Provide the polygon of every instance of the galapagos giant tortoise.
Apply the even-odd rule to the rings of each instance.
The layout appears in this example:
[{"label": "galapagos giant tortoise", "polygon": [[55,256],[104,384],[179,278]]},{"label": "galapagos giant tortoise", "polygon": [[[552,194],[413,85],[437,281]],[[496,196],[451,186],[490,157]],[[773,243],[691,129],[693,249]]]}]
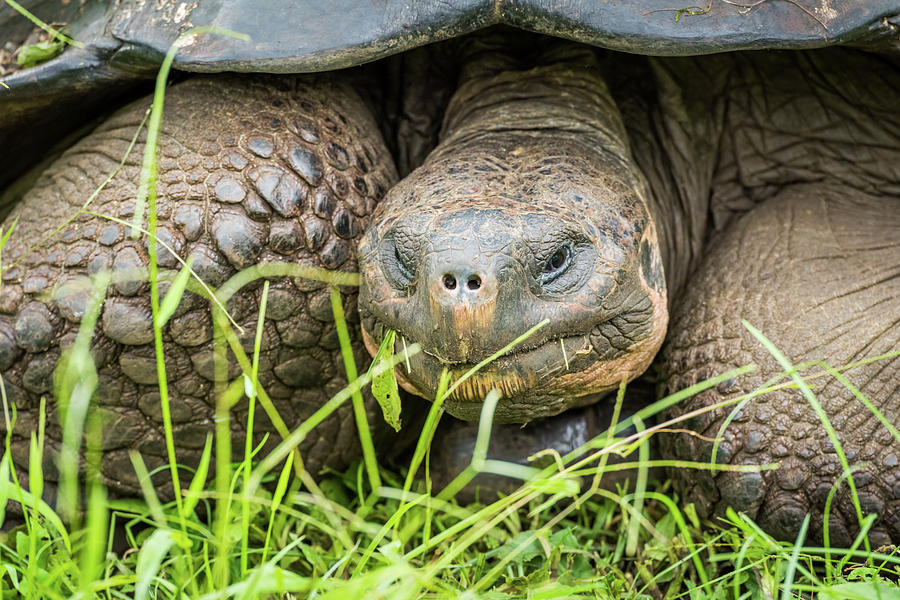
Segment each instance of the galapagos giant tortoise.
[{"label": "galapagos giant tortoise", "polygon": [[[838,367],[897,350],[900,337],[900,74],[896,0],[845,2],[771,0],[742,7],[714,0],[704,9],[673,11],[670,0],[603,3],[484,0],[344,2],[270,2],[262,12],[250,2],[25,3],[46,21],[62,21],[85,46],[5,78],[0,94],[0,142],[4,182],[39,160],[42,150],[97,114],[142,92],[171,42],[194,25],[214,25],[248,33],[251,42],[200,34],[175,57],[181,82],[168,89],[159,154],[159,238],[213,287],[254,263],[284,261],[361,272],[360,293],[341,292],[362,328],[352,336],[360,363],[389,327],[424,348],[398,374],[406,391],[432,399],[442,368],[457,376],[546,318],[549,324],[459,388],[445,403],[452,416],[476,420],[486,391],[500,390],[496,419],[564,437],[584,428],[584,416],[562,422],[552,415],[600,402],[623,381],[640,376],[655,360],[662,387],[672,392],[733,367],[756,363],[759,370],[715,387],[671,409],[676,415],[750,392],[784,369],[741,321],[762,330],[795,365],[815,359]],[[134,210],[144,137],[127,152],[150,101],[144,97],[119,110],[31,178],[6,192],[17,227],[4,250],[0,295],[0,358],[6,397],[19,408],[12,446],[15,463],[23,465],[40,398],[53,391],[53,368],[83,317],[88,295],[79,284],[100,271],[127,272],[146,268],[148,244],[100,214],[129,220]],[[716,459],[725,464],[781,464],[766,472],[677,472],[682,497],[712,515],[729,506],[748,513],[776,536],[792,539],[807,512],[813,514],[812,536],[820,536],[824,501],[843,469],[815,411],[797,388],[784,385],[745,404],[725,429]],[[123,280],[110,287],[91,347],[100,377],[94,401],[106,415],[102,476],[121,493],[138,491],[127,453],[137,448],[153,466],[165,460],[146,282]],[[345,383],[327,287],[314,281],[285,278],[272,282],[258,378],[290,426],[307,416]],[[879,408],[888,425],[898,420],[898,358],[894,356],[815,380],[815,392],[851,463],[862,510],[879,514],[872,538],[900,542],[900,446],[888,427],[855,398],[860,390]],[[179,459],[195,460],[213,418],[213,332],[207,303],[188,293],[163,332]],[[348,411],[328,420],[302,448],[312,468],[345,465],[355,450],[356,429]],[[686,460],[707,460],[729,408],[692,418],[698,436],[663,434],[662,452]],[[843,490],[830,517],[831,541],[848,544],[858,527],[857,513]],[[236,293],[227,307],[252,338],[261,290],[257,284]],[[21,40],[31,25],[3,7],[0,29]],[[160,267],[178,268],[176,257],[162,250]],[[51,413],[50,444],[60,435]],[[468,35],[495,24],[511,27]]]}]

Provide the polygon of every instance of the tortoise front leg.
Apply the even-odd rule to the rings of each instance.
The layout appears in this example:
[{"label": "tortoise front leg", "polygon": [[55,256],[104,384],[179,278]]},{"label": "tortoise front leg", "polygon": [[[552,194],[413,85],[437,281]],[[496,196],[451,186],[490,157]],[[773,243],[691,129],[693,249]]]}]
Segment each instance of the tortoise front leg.
[{"label": "tortoise front leg", "polygon": [[[223,77],[190,79],[169,89],[159,147],[158,239],[170,250],[160,249],[159,267],[174,273],[189,261],[196,275],[214,290],[247,267],[276,262],[334,270],[356,271],[355,244],[373,208],[397,175],[369,109],[347,85],[336,78]],[[27,471],[29,438],[36,429],[40,397],[48,397],[47,458],[57,452],[61,437],[52,373],[63,351],[72,344],[85,310],[93,274],[110,270],[114,278],[136,272],[144,276],[111,284],[90,346],[99,376],[94,408],[104,417],[102,478],[116,493],[140,494],[129,453],[138,450],[151,470],[168,462],[159,392],[147,271],[147,238],[132,239],[123,223],[132,220],[144,146],[140,138],[122,167],[84,212],[78,209],[122,159],[149,103],[145,98],[120,111],[52,164],[4,224],[19,220],[3,254],[3,283],[0,292],[0,364],[7,401],[19,409],[11,444],[14,463]],[[326,283],[297,277],[274,280],[269,294],[257,377],[288,428],[295,427],[347,384]],[[217,371],[214,366],[214,334],[209,303],[188,291],[162,332],[176,453],[180,464],[196,465],[215,419]],[[349,405],[343,407],[309,436],[301,448],[308,469],[316,474],[322,467],[344,468],[358,455],[357,431]],[[258,280],[231,295],[226,308],[243,331],[240,342],[252,357],[262,286]],[[231,425],[236,450],[242,448],[248,421],[247,398],[234,404]],[[254,429],[257,440],[268,431],[270,447],[277,439],[274,427],[257,404]],[[349,319],[356,319],[354,287],[343,289]],[[350,329],[358,362],[367,361],[356,326]],[[172,486],[165,473],[157,477],[159,496],[172,497]],[[241,376],[234,355],[229,353],[228,382]],[[49,480],[57,478],[52,460],[44,470]],[[60,232],[53,231],[74,216]]]},{"label": "tortoise front leg", "polygon": [[[831,184],[802,184],[789,187],[742,217],[717,238],[674,310],[672,325],[661,363],[670,393],[732,368],[755,362],[759,370],[693,397],[672,411],[674,416],[751,392],[782,371],[782,367],[741,322],[743,318],[765,334],[794,365],[817,360],[836,368],[900,349],[898,321],[900,290],[900,215],[896,198],[873,196]],[[829,493],[843,475],[843,465],[816,412],[800,390],[791,385],[749,400],[722,433],[721,428],[733,407],[722,408],[692,419],[691,426],[706,437],[722,436],[716,462],[738,464],[780,463],[780,468],[756,473],[710,472],[676,469],[673,473],[686,502],[693,502],[706,514],[722,514],[727,506],[747,513],[777,538],[793,541],[807,512],[811,514],[810,541],[821,542],[824,507]],[[830,421],[851,468],[862,514],[878,513],[879,519],[869,536],[875,542],[900,541],[900,440],[854,396],[853,391],[829,374],[807,380]],[[842,371],[844,377],[879,409],[890,424],[900,419],[900,358],[895,356]],[[829,519],[831,545],[848,545],[860,529],[857,512],[844,481],[834,500]],[[666,456],[702,462],[711,458],[712,443],[681,434],[664,434],[661,445]],[[801,370],[803,377],[823,373],[821,365]]]}]

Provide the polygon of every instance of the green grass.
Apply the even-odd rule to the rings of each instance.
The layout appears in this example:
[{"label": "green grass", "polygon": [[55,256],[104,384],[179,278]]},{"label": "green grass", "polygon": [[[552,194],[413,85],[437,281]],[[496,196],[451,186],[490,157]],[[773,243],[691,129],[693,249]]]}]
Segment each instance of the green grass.
[{"label": "green grass", "polygon": [[[394,355],[393,341],[362,376],[354,363],[338,287],[358,284],[358,276],[284,264],[259,265],[237,274],[216,291],[204,286],[185,263],[178,272],[159,271],[156,261],[155,156],[151,145],[145,156],[140,195],[146,198],[147,228],[139,218],[132,223],[134,235],[150,237],[150,275],[157,369],[169,465],[176,496],[173,502],[160,502],[139,454],[131,458],[144,490],[142,499],[111,500],[99,478],[101,423],[92,402],[98,374],[88,350],[111,276],[98,274],[75,342],[56,368],[55,389],[63,434],[59,502],[54,508],[41,501],[46,422],[43,404],[39,429],[32,435],[27,487],[12,464],[9,434],[0,464],[0,521],[5,521],[7,500],[24,510],[24,524],[0,532],[0,597],[5,598],[201,599],[228,598],[644,598],[739,599],[810,597],[899,599],[900,558],[893,549],[872,549],[862,534],[850,549],[805,546],[806,522],[794,544],[776,542],[747,517],[730,511],[724,520],[702,523],[692,506],[679,502],[667,483],[647,480],[650,466],[735,470],[770,469],[778,465],[738,466],[650,460],[648,439],[697,413],[657,424],[658,413],[694,394],[755,369],[752,365],[722,374],[662,400],[625,419],[619,419],[626,385],[620,387],[609,431],[565,456],[547,450],[549,467],[522,466],[487,458],[496,394],[486,397],[471,464],[444,489],[435,489],[428,473],[432,439],[450,392],[492,357],[454,382],[445,373],[408,465],[380,465],[368,432],[360,391],[375,380],[386,390],[396,389],[383,381],[420,349],[401,340],[402,350]],[[349,384],[300,425],[284,423],[257,378],[268,281],[263,282],[253,353],[247,356],[224,304],[235,292],[262,279],[299,275],[328,282]],[[173,430],[167,401],[162,330],[186,289],[207,297],[214,315],[218,380],[216,425],[186,487],[177,477],[186,467],[175,463]],[[900,439],[898,432],[842,374],[859,363],[839,369],[816,363],[794,366],[749,323],[748,327],[785,370],[751,394],[703,409],[709,411],[740,406],[762,394],[789,386],[800,389],[820,417],[846,470],[829,497],[829,506],[839,484],[847,483],[863,532],[872,525],[873,515],[863,515],[850,475],[852,469],[808,382],[823,377],[835,377]],[[304,468],[298,447],[327,416],[347,401],[353,405],[364,457],[348,470],[315,481]],[[248,403],[250,432],[259,409],[274,423],[282,440],[265,454],[248,439],[243,442],[240,462],[233,462],[229,409],[237,402]],[[453,497],[480,471],[522,479],[521,488],[493,503],[461,506]],[[603,490],[602,477],[623,466],[607,464],[613,454],[631,457],[638,479],[633,490]],[[161,73],[148,125],[150,141],[159,134],[167,66]],[[243,370],[233,382],[224,378],[228,352]],[[7,433],[17,417],[0,384]],[[125,539],[126,552],[112,553],[114,536]],[[15,230],[11,225],[0,242],[0,267],[3,246]],[[540,323],[509,345],[516,345],[545,323]],[[168,293],[160,298],[159,282],[169,283]],[[81,455],[86,457],[84,473],[77,469]],[[638,433],[623,436],[632,425]]]},{"label": "green grass", "polygon": [[[643,492],[619,493],[580,483],[575,474],[597,478],[610,471],[604,460],[613,452],[637,453],[640,469],[655,465],[642,452],[649,434],[673,424],[659,424],[628,438],[614,437],[628,422],[612,423],[609,433],[541,470],[485,459],[496,393],[486,398],[473,462],[462,478],[484,470],[528,478],[516,492],[491,504],[460,506],[451,497],[459,482],[433,494],[429,482],[379,467],[378,488],[372,488],[366,461],[314,484],[295,469],[295,448],[324,415],[351,398],[373,376],[369,372],[293,431],[272,453],[261,456],[247,443],[240,463],[225,461],[225,475],[207,486],[206,475],[215,444],[210,440],[194,479],[177,502],[159,503],[139,455],[134,456],[135,469],[146,484],[143,501],[109,500],[89,468],[84,480],[88,501],[82,512],[72,508],[81,490],[62,495],[58,511],[34,501],[41,489],[40,457],[44,426],[33,436],[29,491],[16,484],[8,451],[0,462],[1,495],[26,507],[26,524],[3,534],[0,580],[4,597],[45,598],[145,598],[432,597],[749,598],[810,596],[851,598],[898,597],[894,584],[900,559],[891,551],[804,547],[802,531],[796,544],[776,543],[745,516],[731,512],[723,523],[701,523],[691,506],[680,505],[665,484],[650,484]],[[88,455],[98,452],[98,424],[89,407],[74,418],[79,391],[67,373],[91,371],[90,356],[78,340],[61,366],[57,394],[69,402],[64,422],[84,423]],[[252,365],[258,364],[260,338],[258,332],[250,370],[238,378],[252,418],[259,388]],[[429,436],[443,409],[436,402],[412,460],[414,466],[427,458]],[[110,553],[114,529],[123,533],[131,550],[117,556]],[[386,361],[385,369],[404,363],[403,351]],[[77,488],[82,482],[73,468],[68,485]],[[260,323],[265,315],[265,301],[261,302]],[[83,332],[93,327],[88,317]]]}]

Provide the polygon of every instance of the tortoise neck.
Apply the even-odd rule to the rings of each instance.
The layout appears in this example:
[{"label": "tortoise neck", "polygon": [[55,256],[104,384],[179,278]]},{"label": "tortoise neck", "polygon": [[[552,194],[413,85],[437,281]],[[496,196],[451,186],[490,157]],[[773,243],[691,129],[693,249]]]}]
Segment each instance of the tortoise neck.
[{"label": "tortoise neck", "polygon": [[492,43],[495,38],[476,40],[464,55],[459,86],[447,108],[441,133],[441,147],[452,147],[477,137],[499,132],[518,132],[557,137],[578,137],[581,143],[589,140],[606,152],[630,160],[626,132],[620,115],[602,78],[596,54],[592,49],[557,40],[541,43],[523,55],[510,53],[508,48],[494,50]]}]

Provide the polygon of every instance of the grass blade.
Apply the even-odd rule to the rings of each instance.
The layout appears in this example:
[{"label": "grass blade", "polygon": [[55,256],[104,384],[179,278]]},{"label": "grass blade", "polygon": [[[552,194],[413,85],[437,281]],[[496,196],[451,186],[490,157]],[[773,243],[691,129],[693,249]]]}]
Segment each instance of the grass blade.
[{"label": "grass blade", "polygon": [[192,514],[200,500],[200,495],[206,485],[208,476],[212,450],[213,439],[212,435],[207,435],[206,440],[202,454],[186,495],[185,494],[184,512],[187,514]]},{"label": "grass blade", "polygon": [[[783,369],[788,372],[801,391],[825,429],[828,436],[842,465],[843,472],[852,473],[850,465],[836,432],[823,408],[807,384],[787,359],[768,338],[746,320],[741,320],[744,326],[776,360]],[[860,528],[862,528],[864,519],[854,480],[851,474],[847,479],[851,500],[855,509]],[[867,537],[865,543],[867,551],[871,551]]]},{"label": "grass blade", "polygon": [[70,45],[80,48],[84,48],[84,44],[69,37],[41,20],[14,0],[5,0],[6,4],[25,17],[38,27],[46,32],[54,39],[60,40]]},{"label": "grass blade", "polygon": [[159,309],[158,323],[160,328],[164,327],[174,313],[182,298],[190,277],[192,260],[189,256],[187,263],[180,271],[171,285],[162,302]]},{"label": "grass blade", "polygon": [[[352,404],[365,465],[372,493],[377,493],[381,487],[381,483],[376,456],[367,420],[364,401],[361,393],[358,388],[352,393]],[[331,304],[348,382],[352,384],[358,380],[358,374],[344,314],[340,292],[337,286],[331,285],[330,290]]]},{"label": "grass blade", "polygon": [[787,564],[782,591],[782,600],[790,600],[793,598],[792,589],[798,561],[800,550],[805,540],[810,521],[810,514],[807,513],[799,531],[789,560]]},{"label": "grass blade", "polygon": [[171,530],[165,529],[156,529],[145,542],[138,555],[135,588],[135,600],[148,600],[152,583],[159,574],[163,560],[175,543]]}]

